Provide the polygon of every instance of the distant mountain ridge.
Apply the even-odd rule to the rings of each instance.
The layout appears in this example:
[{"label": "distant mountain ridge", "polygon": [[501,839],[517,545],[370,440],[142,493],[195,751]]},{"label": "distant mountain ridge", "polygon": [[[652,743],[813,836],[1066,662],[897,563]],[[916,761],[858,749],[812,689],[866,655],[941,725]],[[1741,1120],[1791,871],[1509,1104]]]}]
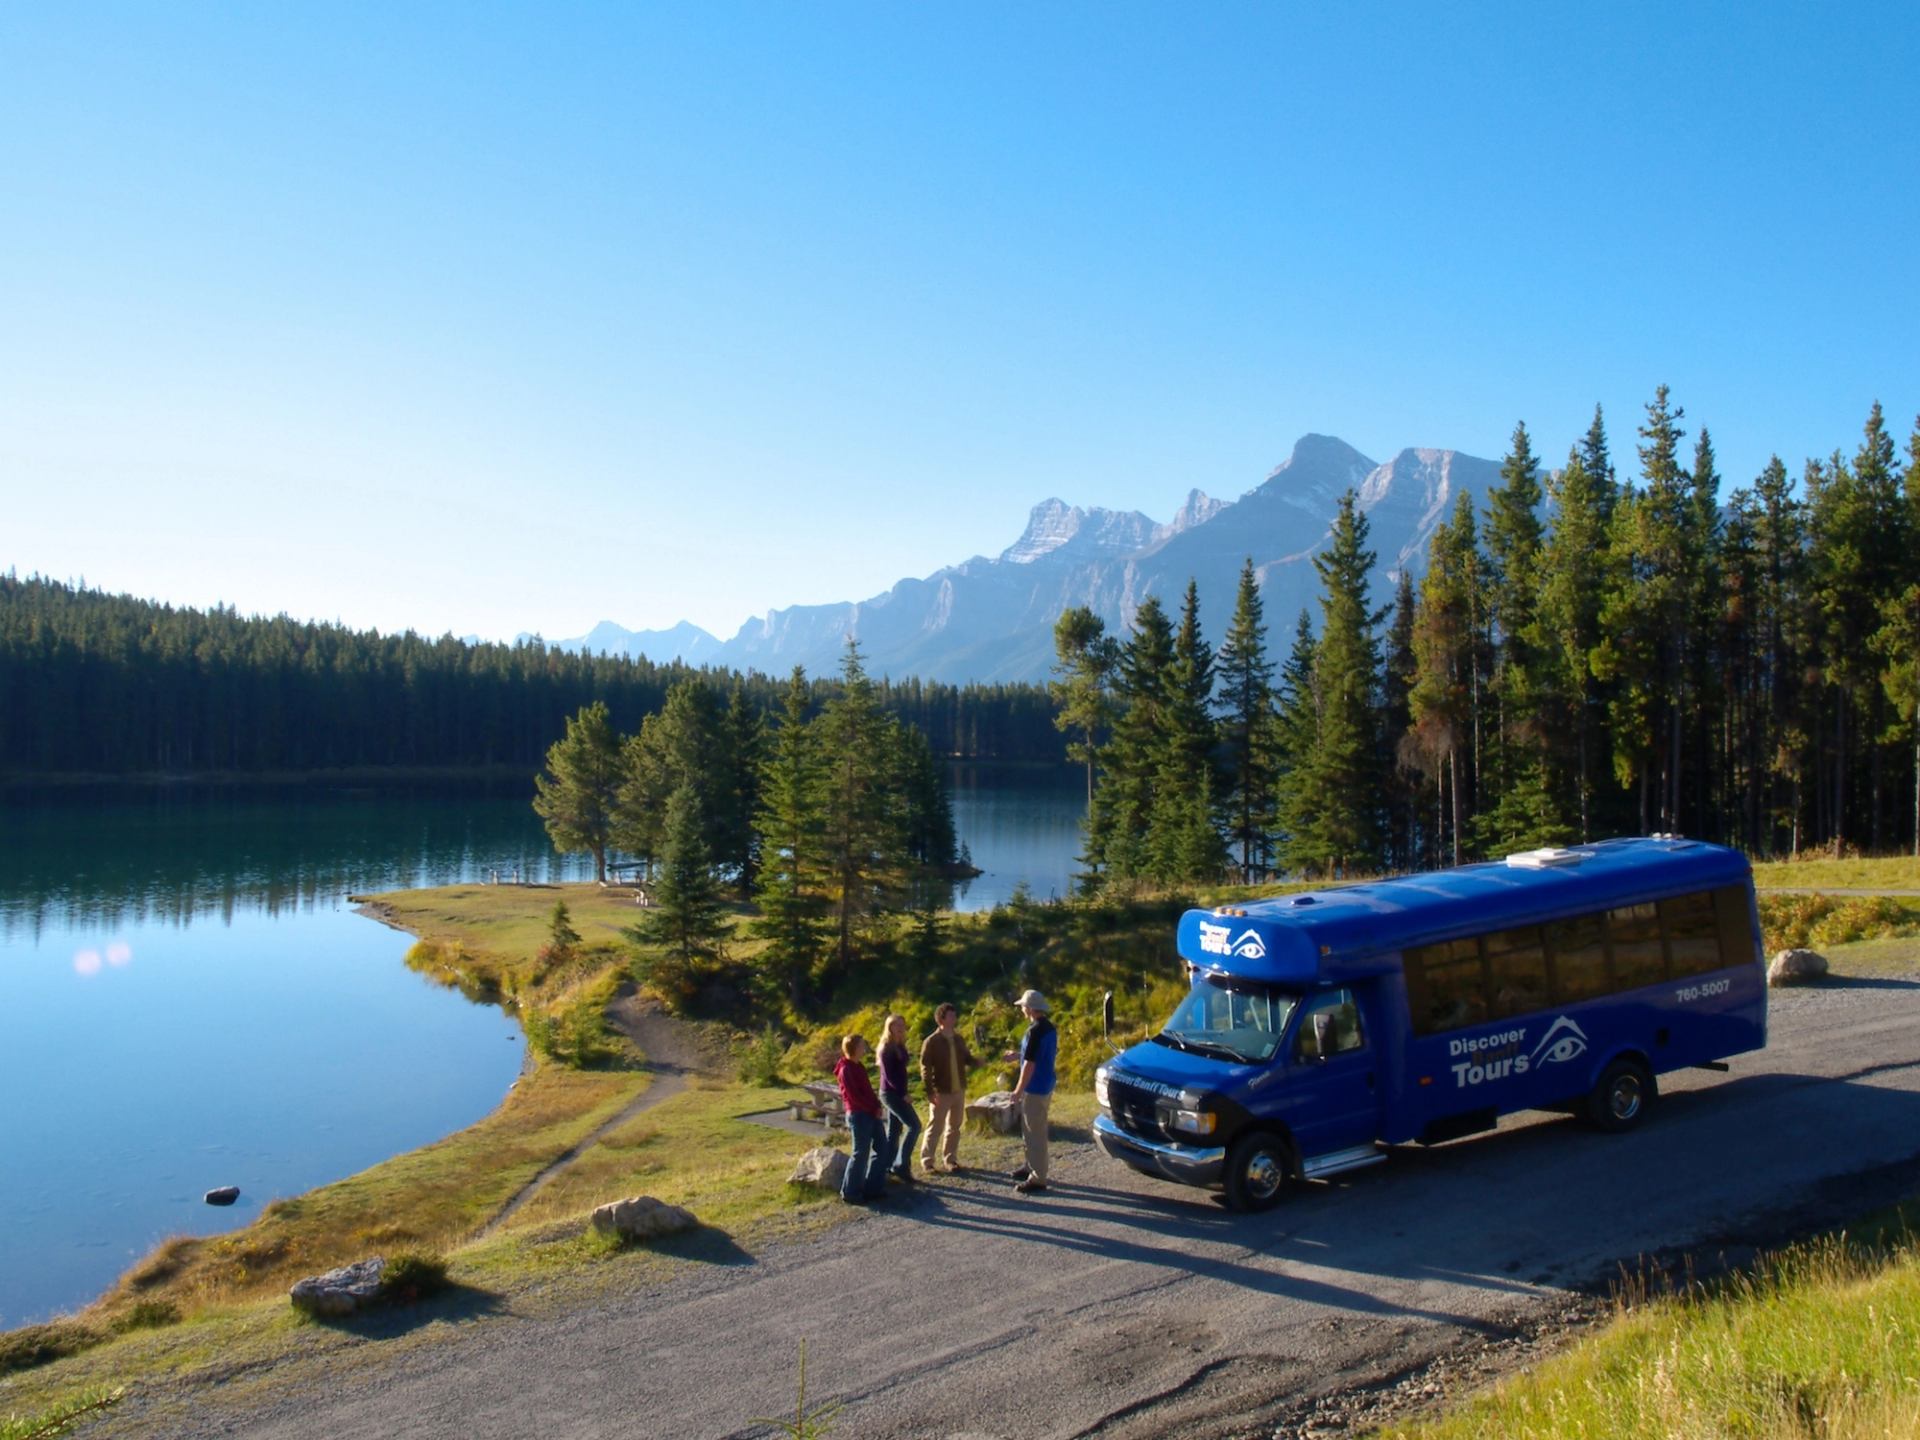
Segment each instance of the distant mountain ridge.
[{"label": "distant mountain ridge", "polygon": [[583,636],[549,642],[553,648],[575,653],[645,658],[661,665],[678,661],[697,667],[713,663],[722,642],[702,628],[685,621],[665,630],[632,631],[604,619]]},{"label": "distant mountain ridge", "polygon": [[1190,577],[1198,584],[1203,628],[1216,645],[1230,620],[1242,564],[1251,557],[1264,602],[1270,655],[1282,659],[1296,614],[1305,606],[1317,615],[1318,581],[1310,559],[1327,541],[1340,494],[1353,488],[1370,525],[1376,604],[1388,602],[1402,568],[1423,574],[1429,537],[1463,491],[1479,497],[1499,480],[1497,463],[1448,450],[1411,447],[1379,465],[1336,437],[1308,434],[1262,482],[1232,502],[1194,490],[1170,521],[1048,498],[1033,508],[1023,534],[995,558],[974,557],[864,600],[777,609],[747,622],[725,643],[684,622],[668,631],[630,632],[608,622],[560,647],[781,673],[799,663],[812,675],[836,671],[849,633],[858,638],[871,674],[955,682],[1043,682],[1054,664],[1053,625],[1065,608],[1086,605],[1105,619],[1111,633],[1124,634],[1140,604],[1151,594],[1175,612]]}]

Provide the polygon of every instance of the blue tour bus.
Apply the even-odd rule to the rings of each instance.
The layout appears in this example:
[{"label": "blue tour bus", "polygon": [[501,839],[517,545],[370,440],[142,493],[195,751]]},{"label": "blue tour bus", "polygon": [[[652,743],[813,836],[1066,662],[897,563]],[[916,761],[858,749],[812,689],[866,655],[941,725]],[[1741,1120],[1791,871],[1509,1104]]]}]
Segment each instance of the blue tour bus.
[{"label": "blue tour bus", "polygon": [[1501,1114],[1533,1108],[1573,1108],[1607,1131],[1630,1129],[1656,1097],[1656,1075],[1685,1067],[1727,1068],[1721,1060],[1765,1045],[1766,987],[1750,866],[1739,852],[1677,837],[1655,836],[1528,852],[1499,861],[1184,914],[1176,944],[1192,975],[1191,989],[1161,1032],[1117,1055],[1097,1071],[1095,1140],[1110,1155],[1145,1173],[1199,1186],[1221,1185],[1235,1209],[1265,1209],[1293,1179],[1320,1178],[1385,1159],[1384,1144],[1440,1142],[1492,1128]]}]

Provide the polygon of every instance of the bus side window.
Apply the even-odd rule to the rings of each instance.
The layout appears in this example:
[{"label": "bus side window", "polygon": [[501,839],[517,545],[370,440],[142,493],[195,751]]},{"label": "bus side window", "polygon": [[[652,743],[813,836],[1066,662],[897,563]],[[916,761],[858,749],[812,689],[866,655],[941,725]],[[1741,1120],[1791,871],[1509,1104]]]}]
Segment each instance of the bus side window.
[{"label": "bus side window", "polygon": [[1547,968],[1541,933],[1539,927],[1525,927],[1520,929],[1491,933],[1484,938],[1491,986],[1491,1018],[1497,1019],[1538,1010],[1548,1005]]},{"label": "bus side window", "polygon": [[1415,1033],[1428,1034],[1472,1025],[1487,1020],[1487,1004],[1483,962],[1478,939],[1472,937],[1415,948],[1402,958],[1408,977]]},{"label": "bus side window", "polygon": [[[1362,1048],[1364,1042],[1357,1006],[1350,991],[1342,989],[1317,998],[1302,1014],[1295,1047],[1296,1058],[1303,1060],[1320,1059]],[[1331,1023],[1324,1027],[1329,1031],[1329,1044],[1323,1049],[1320,1041],[1321,1026],[1315,1023],[1323,1019]]]},{"label": "bus side window", "polygon": [[1712,892],[1701,892],[1659,901],[1658,908],[1674,976],[1687,976],[1722,968],[1721,945]]},{"label": "bus side window", "polygon": [[1615,908],[1607,912],[1607,931],[1611,943],[1616,989],[1627,990],[1654,984],[1665,978],[1666,968],[1658,918],[1654,903],[1641,903]]},{"label": "bus side window", "polygon": [[1719,924],[1721,963],[1726,966],[1749,965],[1755,963],[1758,953],[1752,918],[1750,893],[1745,886],[1724,886],[1712,893]]},{"label": "bus side window", "polygon": [[1555,1004],[1566,1004],[1603,995],[1611,988],[1603,928],[1600,915],[1587,915],[1545,926],[1546,938],[1552,957],[1552,999]]}]

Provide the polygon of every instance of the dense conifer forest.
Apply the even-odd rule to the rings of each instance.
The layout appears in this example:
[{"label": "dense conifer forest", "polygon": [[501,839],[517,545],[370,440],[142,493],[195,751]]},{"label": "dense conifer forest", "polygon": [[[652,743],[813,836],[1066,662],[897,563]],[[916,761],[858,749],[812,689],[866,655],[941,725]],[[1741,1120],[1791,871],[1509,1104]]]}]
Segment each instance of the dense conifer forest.
[{"label": "dense conifer forest", "polygon": [[1901,461],[1876,402],[1856,449],[1807,462],[1797,484],[1778,457],[1724,502],[1713,442],[1704,425],[1688,453],[1681,409],[1660,386],[1637,431],[1637,474],[1617,471],[1601,411],[1558,469],[1544,468],[1522,423],[1482,509],[1465,492],[1432,537],[1424,581],[1400,574],[1393,604],[1375,608],[1366,520],[1350,491],[1315,562],[1323,586],[1319,613],[1280,618],[1286,643],[1272,646],[1251,559],[1219,650],[1205,642],[1191,586],[1176,618],[1151,596],[1121,639],[1088,610],[1068,610],[1057,626],[1059,723],[1086,772],[1091,803],[1085,860],[1089,888],[1188,883],[1230,871],[1348,875],[1430,867],[1527,848],[1627,833],[1673,832],[1733,844],[1757,855],[1920,847],[1920,421]]},{"label": "dense conifer forest", "polygon": [[[618,730],[632,731],[661,708],[673,684],[700,672],[638,660],[580,656],[535,642],[510,646],[349,630],[344,626],[174,607],[43,579],[0,576],[0,776],[18,781],[70,776],[285,775],[313,771],[535,770],[574,713],[598,700]],[[982,760],[1059,760],[1063,754],[1046,691],[1036,686],[953,686],[912,681],[876,686],[880,706],[920,731],[938,755]],[[788,682],[755,675],[738,678],[750,702],[767,714],[783,705]],[[824,703],[838,682],[816,681],[817,701]],[[723,690],[737,677],[711,676]]]}]

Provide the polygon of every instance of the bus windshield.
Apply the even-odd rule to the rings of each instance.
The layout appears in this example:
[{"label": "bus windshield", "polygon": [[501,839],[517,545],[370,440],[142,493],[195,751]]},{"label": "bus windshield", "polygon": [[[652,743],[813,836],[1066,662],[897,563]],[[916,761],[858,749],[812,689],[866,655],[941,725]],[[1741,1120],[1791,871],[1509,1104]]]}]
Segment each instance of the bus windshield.
[{"label": "bus windshield", "polygon": [[1299,995],[1228,975],[1207,975],[1198,980],[1161,1031],[1152,1039],[1173,1048],[1249,1063],[1262,1063],[1272,1059],[1291,1013],[1299,1001]]}]

